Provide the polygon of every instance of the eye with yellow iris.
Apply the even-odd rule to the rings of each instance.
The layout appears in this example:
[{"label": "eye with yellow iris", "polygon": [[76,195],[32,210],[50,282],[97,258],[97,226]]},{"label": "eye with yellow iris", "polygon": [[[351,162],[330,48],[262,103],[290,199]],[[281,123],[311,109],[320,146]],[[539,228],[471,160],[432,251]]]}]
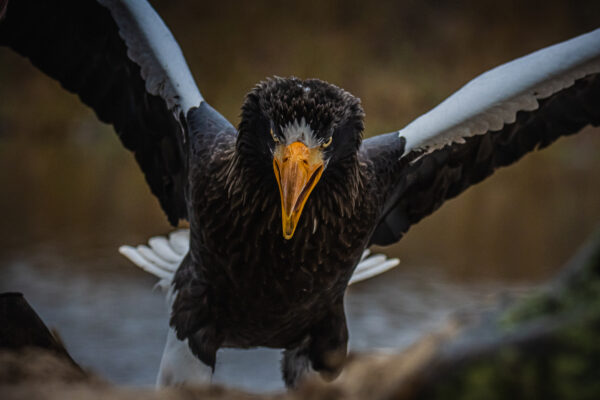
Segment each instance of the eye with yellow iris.
[{"label": "eye with yellow iris", "polygon": [[323,148],[326,148],[330,146],[332,142],[333,137],[331,135],[325,142],[321,144],[322,149]]},{"label": "eye with yellow iris", "polygon": [[275,135],[272,128],[271,130],[270,128],[270,135],[271,135],[273,140],[275,143],[279,143],[279,140]]}]

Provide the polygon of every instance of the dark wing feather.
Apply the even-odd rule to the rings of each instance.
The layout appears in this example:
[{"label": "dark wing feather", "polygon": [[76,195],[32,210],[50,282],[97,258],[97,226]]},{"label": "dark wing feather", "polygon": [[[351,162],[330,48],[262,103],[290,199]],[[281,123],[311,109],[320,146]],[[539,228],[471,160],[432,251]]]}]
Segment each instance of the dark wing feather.
[{"label": "dark wing feather", "polygon": [[157,197],[170,222],[176,226],[178,219],[188,217],[184,193],[187,182],[188,147],[186,141],[186,117],[189,110],[200,105],[203,101],[177,44],[162,21],[145,1],[118,0],[66,0],[56,1],[34,0],[9,0],[4,19],[0,23],[0,44],[8,46],[29,59],[38,68],[61,83],[64,88],[79,95],[80,99],[94,110],[101,121],[113,124],[124,146],[133,152],[152,191]]},{"label": "dark wing feather", "polygon": [[[384,200],[380,219],[371,239],[371,244],[386,245],[397,242],[410,227],[470,186],[479,182],[493,173],[496,168],[511,164],[533,149],[547,147],[560,136],[573,134],[590,124],[595,126],[600,125],[600,30],[584,35],[589,40],[577,49],[578,54],[586,54],[564,69],[545,74],[522,87],[512,96],[492,102],[478,114],[455,124],[452,119],[456,117],[435,109],[401,131],[364,140],[363,153],[372,161],[379,180],[378,187]],[[512,83],[510,75],[524,65],[530,67],[540,60],[548,63],[547,52],[554,46],[498,68],[494,77],[493,70],[474,80],[437,108],[446,111],[454,105],[472,104],[473,92],[469,93],[469,85],[477,86],[482,77],[496,81],[499,73],[503,79],[499,84],[520,86],[519,76],[515,76]],[[451,120],[450,128],[431,134],[425,130],[427,116]],[[558,45],[567,50],[575,44],[582,45],[577,39]],[[516,69],[505,68],[516,64]],[[564,57],[558,53],[557,61]],[[528,96],[534,100],[533,107]],[[440,125],[439,120],[432,123]]]}]

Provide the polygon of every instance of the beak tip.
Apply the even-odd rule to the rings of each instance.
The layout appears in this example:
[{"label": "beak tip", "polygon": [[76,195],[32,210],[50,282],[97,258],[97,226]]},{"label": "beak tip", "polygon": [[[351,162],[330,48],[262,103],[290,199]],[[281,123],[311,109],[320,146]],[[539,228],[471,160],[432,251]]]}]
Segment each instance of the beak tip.
[{"label": "beak tip", "polygon": [[293,237],[294,231],[295,230],[290,227],[284,227],[283,231],[283,235],[284,239],[289,240]]}]

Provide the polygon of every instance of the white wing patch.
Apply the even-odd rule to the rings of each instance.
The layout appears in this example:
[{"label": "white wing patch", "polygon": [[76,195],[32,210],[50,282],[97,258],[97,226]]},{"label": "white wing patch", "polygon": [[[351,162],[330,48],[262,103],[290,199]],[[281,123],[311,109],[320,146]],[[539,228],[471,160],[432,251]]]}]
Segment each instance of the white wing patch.
[{"label": "white wing patch", "polygon": [[452,143],[463,142],[464,138],[502,129],[503,125],[515,122],[518,111],[532,111],[539,107],[538,101],[573,85],[575,81],[589,75],[600,72],[600,28],[592,32],[541,50],[490,70],[471,81],[436,107],[412,122],[398,133],[407,140],[405,154],[420,149],[430,152]]},{"label": "white wing patch", "polygon": [[101,4],[109,9],[118,26],[120,35],[125,42],[128,49],[128,57],[141,67],[141,76],[145,80],[146,90],[151,94],[161,96],[166,102],[168,107],[178,117],[180,111],[186,113],[190,108],[199,106],[203,100],[189,69],[179,46],[168,28],[149,3],[142,0],[97,0]]}]

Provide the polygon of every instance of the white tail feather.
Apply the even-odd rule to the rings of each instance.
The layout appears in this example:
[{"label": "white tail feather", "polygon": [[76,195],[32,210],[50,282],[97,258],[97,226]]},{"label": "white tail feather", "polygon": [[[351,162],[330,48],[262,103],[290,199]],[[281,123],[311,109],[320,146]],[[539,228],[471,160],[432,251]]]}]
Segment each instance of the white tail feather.
[{"label": "white tail feather", "polygon": [[171,279],[173,273],[165,270],[161,268],[143,256],[143,254],[137,249],[130,246],[121,246],[119,250],[121,254],[122,254],[129,259],[135,264],[142,269],[156,276],[161,279]]},{"label": "white tail feather", "polygon": [[177,254],[171,246],[170,241],[166,238],[161,236],[157,236],[149,239],[148,243],[157,256],[161,258],[170,263],[180,262],[182,258],[182,255]]},{"label": "white tail feather", "polygon": [[188,229],[179,229],[181,230],[174,231],[169,234],[169,241],[174,251],[181,255],[185,255],[189,248],[189,241],[190,233]]},{"label": "white tail feather", "polygon": [[139,253],[143,257],[158,267],[168,272],[172,272],[176,269],[180,262],[170,262],[162,258],[161,258],[159,254],[148,247],[144,245],[139,245],[135,248]]},{"label": "white tail feather", "polygon": [[349,282],[349,285],[369,279],[373,277],[381,274],[397,266],[400,262],[400,260],[396,258],[390,259],[385,259],[384,257],[384,261],[375,265],[370,268],[361,269],[361,270],[356,269],[351,278]]}]

